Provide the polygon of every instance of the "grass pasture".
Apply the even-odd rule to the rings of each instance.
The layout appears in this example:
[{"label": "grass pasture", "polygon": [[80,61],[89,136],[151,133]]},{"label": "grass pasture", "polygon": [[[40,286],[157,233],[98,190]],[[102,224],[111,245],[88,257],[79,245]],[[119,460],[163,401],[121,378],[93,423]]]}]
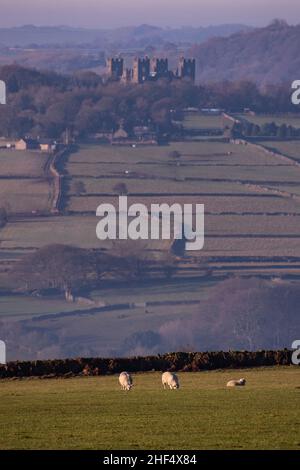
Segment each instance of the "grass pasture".
[{"label": "grass pasture", "polygon": [[[4,381],[0,383],[0,449],[153,449],[161,450],[218,449],[300,449],[299,426],[299,367],[277,367],[247,370],[231,370],[179,374],[182,388],[174,391],[162,390],[160,373],[135,374],[134,379],[135,386],[131,392],[121,392],[117,376],[93,378],[77,378],[66,380],[36,380]],[[228,379],[245,377],[247,381],[246,387],[235,389],[226,389],[225,385]]]},{"label": "grass pasture", "polygon": [[[272,142],[268,141],[266,142],[262,142],[262,146],[263,145],[271,150],[274,150],[287,156],[299,161],[300,163],[300,142],[299,140],[295,140],[293,141],[276,141]],[[299,123],[299,128],[300,126],[300,121]]]},{"label": "grass pasture", "polygon": [[46,212],[50,209],[52,194],[53,190],[46,176],[46,169],[49,158],[49,155],[36,151],[19,151],[11,149],[0,149],[0,207],[5,207],[10,214],[21,213],[29,213],[34,211]]},{"label": "grass pasture", "polygon": [[222,115],[209,115],[198,113],[187,113],[183,122],[183,127],[188,130],[189,129],[205,129],[218,128],[223,129],[223,119]]},{"label": "grass pasture", "polygon": [[[187,142],[172,142],[168,145],[160,146],[137,146],[135,149],[130,146],[118,146],[104,145],[82,144],[77,151],[70,155],[66,168],[69,174],[73,174],[71,165],[77,165],[88,168],[91,166],[91,171],[101,169],[101,165],[106,164],[116,170],[119,164],[121,170],[123,169],[122,165],[130,165],[140,165],[158,164],[167,165],[175,164],[170,155],[174,150],[178,151],[181,155],[181,159],[182,163],[209,164],[238,164],[243,165],[248,164],[252,165],[261,164],[278,164],[278,158],[267,155],[262,151],[254,150],[249,146],[238,146],[234,144],[221,142]],[[97,172],[92,175],[97,177]]]},{"label": "grass pasture", "polygon": [[10,149],[0,149],[0,176],[23,177],[39,177],[43,175],[43,171],[49,157],[49,155],[41,152],[35,151],[21,151]]},{"label": "grass pasture", "polygon": [[[202,180],[196,181],[184,180],[179,183],[171,179],[166,180],[154,179],[143,179],[128,178],[121,180],[126,184],[128,191],[128,195],[159,194],[186,194],[195,195],[200,193],[205,194],[215,194],[217,190],[221,193],[228,194],[251,194],[251,191],[246,187],[234,182],[220,182],[216,185],[209,181]],[[76,182],[80,181],[84,184],[85,192],[79,195],[85,197],[95,195],[117,195],[115,187],[120,181],[120,178],[83,178],[79,177],[72,177],[68,194],[72,197],[77,196],[76,187]]]},{"label": "grass pasture", "polygon": [[43,179],[5,179],[0,182],[0,207],[7,207],[8,211],[14,213],[19,213],[35,211],[44,212],[48,211],[51,203],[52,189],[48,182]]}]

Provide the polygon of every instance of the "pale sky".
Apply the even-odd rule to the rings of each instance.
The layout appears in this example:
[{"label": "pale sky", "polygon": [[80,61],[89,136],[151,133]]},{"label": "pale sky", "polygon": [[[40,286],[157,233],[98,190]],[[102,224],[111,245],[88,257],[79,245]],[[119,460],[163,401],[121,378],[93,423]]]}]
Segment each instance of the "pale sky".
[{"label": "pale sky", "polygon": [[63,25],[99,28],[106,28],[141,24],[146,23],[161,26],[175,26],[190,25],[195,26],[228,23],[239,23],[255,25],[265,25],[275,18],[282,18],[293,24],[300,23],[300,0],[294,0],[0,0],[0,26],[17,26],[26,24],[45,25]]}]

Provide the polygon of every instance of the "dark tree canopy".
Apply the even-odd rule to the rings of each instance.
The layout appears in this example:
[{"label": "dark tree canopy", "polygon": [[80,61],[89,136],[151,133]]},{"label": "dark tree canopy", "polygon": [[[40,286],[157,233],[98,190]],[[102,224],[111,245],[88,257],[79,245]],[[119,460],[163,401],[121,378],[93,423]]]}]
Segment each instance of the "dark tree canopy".
[{"label": "dark tree canopy", "polygon": [[[0,109],[0,123],[1,133],[6,137],[19,137],[26,135],[55,138],[59,139],[67,127],[76,138],[84,138],[89,135],[104,132],[112,132],[118,128],[121,119],[124,123],[124,127],[130,135],[136,126],[150,126],[161,136],[168,135],[177,130],[173,124],[173,118],[182,120],[182,110],[187,107],[215,107],[232,111],[240,111],[249,106],[255,111],[264,113],[296,111],[290,100],[290,86],[282,85],[270,86],[260,90],[256,84],[246,80],[232,82],[226,81],[198,86],[184,81],[146,83],[141,85],[128,84],[124,85],[114,82],[104,82],[100,76],[91,72],[65,76],[51,72],[43,72],[14,65],[0,67],[0,79],[5,80],[8,88],[8,105]],[[287,131],[281,127],[279,135],[284,135]]]}]

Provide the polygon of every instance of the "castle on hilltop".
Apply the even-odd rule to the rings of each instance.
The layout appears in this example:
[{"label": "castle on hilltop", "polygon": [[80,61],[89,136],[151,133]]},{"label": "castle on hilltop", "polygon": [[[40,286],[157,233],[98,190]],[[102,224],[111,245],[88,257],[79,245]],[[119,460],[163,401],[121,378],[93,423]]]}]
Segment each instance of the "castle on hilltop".
[{"label": "castle on hilltop", "polygon": [[124,67],[124,59],[119,57],[115,58],[109,58],[107,61],[108,76],[114,80],[126,83],[134,83],[138,84],[150,81],[155,81],[164,78],[170,80],[180,79],[195,82],[196,74],[196,63],[195,59],[187,59],[183,57],[180,58],[177,70],[173,71],[169,70],[168,59],[166,58],[150,58],[147,56],[143,58],[135,58],[133,62],[133,68],[131,69]]}]

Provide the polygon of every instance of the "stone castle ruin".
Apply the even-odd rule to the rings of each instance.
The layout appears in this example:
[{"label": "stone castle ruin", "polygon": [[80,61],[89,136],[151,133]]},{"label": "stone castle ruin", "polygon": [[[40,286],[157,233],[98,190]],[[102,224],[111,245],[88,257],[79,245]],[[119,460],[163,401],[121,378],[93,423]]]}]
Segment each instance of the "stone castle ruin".
[{"label": "stone castle ruin", "polygon": [[142,58],[136,57],[133,62],[133,69],[125,68],[124,63],[124,59],[120,57],[114,58],[109,58],[107,61],[107,66],[108,74],[111,79],[125,83],[134,83],[139,84],[150,81],[156,81],[160,79],[166,79],[170,81],[175,80],[186,80],[195,82],[196,74],[196,63],[195,59],[188,59],[181,57],[176,71],[169,70],[168,59],[166,58],[150,58],[147,56]]}]

